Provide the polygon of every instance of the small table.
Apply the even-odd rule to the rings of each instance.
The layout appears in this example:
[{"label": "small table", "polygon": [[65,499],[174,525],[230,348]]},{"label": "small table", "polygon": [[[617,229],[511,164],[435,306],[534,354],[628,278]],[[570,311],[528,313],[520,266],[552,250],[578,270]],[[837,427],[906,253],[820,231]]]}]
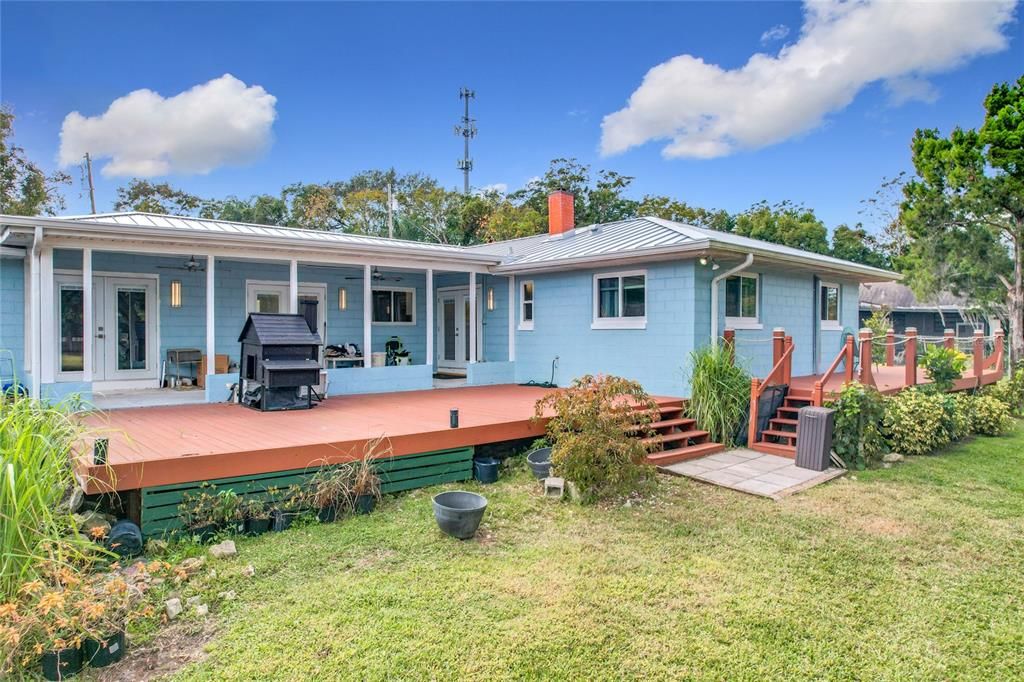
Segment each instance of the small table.
[{"label": "small table", "polygon": [[335,357],[327,357],[325,360],[329,368],[336,369],[340,366],[345,367],[357,366],[363,364],[364,360],[362,356],[337,356]]},{"label": "small table", "polygon": [[198,349],[182,348],[167,349],[167,355],[165,377],[169,377],[172,363],[174,367],[174,388],[180,388],[182,375],[181,370],[182,366],[188,367],[190,371],[187,376],[192,379],[194,388],[197,384],[198,376],[198,367],[202,360],[202,351]]}]

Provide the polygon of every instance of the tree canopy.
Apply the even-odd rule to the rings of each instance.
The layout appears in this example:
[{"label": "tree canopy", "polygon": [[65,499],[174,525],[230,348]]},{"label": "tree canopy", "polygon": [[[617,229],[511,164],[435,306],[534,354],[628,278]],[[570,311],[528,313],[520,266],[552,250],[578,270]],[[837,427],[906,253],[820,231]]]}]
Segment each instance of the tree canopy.
[{"label": "tree canopy", "polygon": [[54,215],[66,206],[60,187],[71,184],[71,177],[63,172],[46,173],[26,157],[24,149],[13,143],[14,127],[14,114],[8,107],[0,107],[0,213],[15,215]]}]

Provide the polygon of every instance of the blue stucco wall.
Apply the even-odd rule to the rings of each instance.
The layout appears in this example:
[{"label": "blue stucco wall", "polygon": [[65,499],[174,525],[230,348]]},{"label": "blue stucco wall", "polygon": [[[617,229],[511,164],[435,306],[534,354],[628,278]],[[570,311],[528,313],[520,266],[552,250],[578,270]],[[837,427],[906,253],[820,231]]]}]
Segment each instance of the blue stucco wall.
[{"label": "blue stucco wall", "polygon": [[467,384],[475,386],[514,383],[515,379],[515,363],[507,361],[503,362],[494,361],[474,363],[467,366]]},{"label": "blue stucco wall", "polygon": [[[651,264],[647,268],[647,329],[591,329],[593,272],[584,270],[516,278],[535,281],[534,327],[532,331],[516,330],[516,382],[547,381],[551,378],[551,364],[556,355],[559,359],[554,379],[557,385],[567,385],[572,379],[587,373],[615,374],[641,382],[650,393],[675,396],[687,395],[684,367],[694,342],[694,263],[689,261]],[[520,288],[517,282],[516,293],[517,311]]]},{"label": "blue stucco wall", "polygon": [[12,351],[14,358],[14,372],[24,380],[25,366],[24,341],[25,327],[24,293],[24,259],[12,257],[0,257],[0,349]]},{"label": "blue stucco wall", "polygon": [[350,368],[327,370],[328,380],[328,395],[347,395],[369,393],[380,393],[431,389],[433,384],[431,368],[425,365],[410,365],[389,367]]}]

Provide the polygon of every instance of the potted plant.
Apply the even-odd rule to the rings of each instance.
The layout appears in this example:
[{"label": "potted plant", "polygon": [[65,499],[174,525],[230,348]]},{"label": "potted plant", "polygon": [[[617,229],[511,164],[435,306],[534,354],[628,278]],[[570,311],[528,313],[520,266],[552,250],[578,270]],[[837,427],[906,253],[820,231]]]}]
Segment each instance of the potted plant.
[{"label": "potted plant", "polygon": [[212,539],[219,529],[216,514],[217,503],[216,496],[212,491],[216,489],[212,484],[204,483],[200,487],[198,492],[183,494],[179,507],[179,516],[186,531],[190,535],[197,538],[199,542],[204,543]]},{"label": "potted plant", "polygon": [[240,508],[241,515],[243,519],[244,532],[249,535],[258,535],[266,532],[270,529],[271,521],[271,510],[265,499],[255,497],[251,497],[246,499],[241,503]]},{"label": "potted plant", "polygon": [[294,484],[283,490],[272,487],[269,491],[274,502],[271,514],[271,531],[283,531],[290,527],[295,518],[306,508],[307,502],[309,496],[306,490],[300,485]]},{"label": "potted plant", "polygon": [[338,513],[344,511],[349,505],[353,497],[353,468],[350,464],[339,466],[325,466],[318,470],[311,478],[310,492],[310,500],[321,522],[329,523],[334,521],[337,517]]},{"label": "potted plant", "polygon": [[123,657],[126,646],[125,633],[131,607],[131,595],[127,583],[119,576],[115,576],[95,586],[91,604],[82,609],[83,622],[89,633],[82,642],[83,661],[92,667],[104,667],[117,662]]},{"label": "potted plant", "polygon": [[213,508],[213,518],[218,527],[236,533],[244,532],[244,522],[241,512],[241,499],[234,490],[220,490],[215,497]]},{"label": "potted plant", "polygon": [[377,470],[377,460],[383,458],[391,456],[392,450],[389,440],[383,435],[366,442],[362,459],[354,463],[352,469],[352,489],[356,514],[368,514],[372,512],[381,496],[381,482]]},{"label": "potted plant", "polygon": [[82,597],[80,583],[50,584],[41,580],[34,580],[23,584],[19,591],[21,597],[16,607],[17,613],[5,613],[5,618],[12,619],[16,617],[24,650],[38,652],[43,677],[48,680],[59,680],[68,678],[80,672],[83,666],[81,645],[84,634],[81,608],[85,601]]}]

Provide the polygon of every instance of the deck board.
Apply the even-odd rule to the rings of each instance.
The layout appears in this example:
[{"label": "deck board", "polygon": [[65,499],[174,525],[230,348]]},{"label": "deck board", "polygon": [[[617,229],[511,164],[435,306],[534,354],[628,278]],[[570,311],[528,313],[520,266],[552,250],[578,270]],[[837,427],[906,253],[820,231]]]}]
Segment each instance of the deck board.
[{"label": "deck board", "polygon": [[[544,433],[544,423],[532,421],[535,403],[552,389],[513,385],[488,386],[332,397],[310,410],[262,413],[236,404],[200,404],[120,409],[86,415],[84,420],[90,432],[82,451],[90,454],[94,438],[108,437],[108,467],[91,465],[79,457],[78,468],[89,493],[111,488],[121,491],[161,485],[299,469],[323,463],[338,463],[361,455],[365,442],[381,435],[389,437],[394,455],[406,455],[539,436]],[[460,428],[449,429],[449,410],[459,408]],[[662,403],[679,399],[659,398]]]}]

